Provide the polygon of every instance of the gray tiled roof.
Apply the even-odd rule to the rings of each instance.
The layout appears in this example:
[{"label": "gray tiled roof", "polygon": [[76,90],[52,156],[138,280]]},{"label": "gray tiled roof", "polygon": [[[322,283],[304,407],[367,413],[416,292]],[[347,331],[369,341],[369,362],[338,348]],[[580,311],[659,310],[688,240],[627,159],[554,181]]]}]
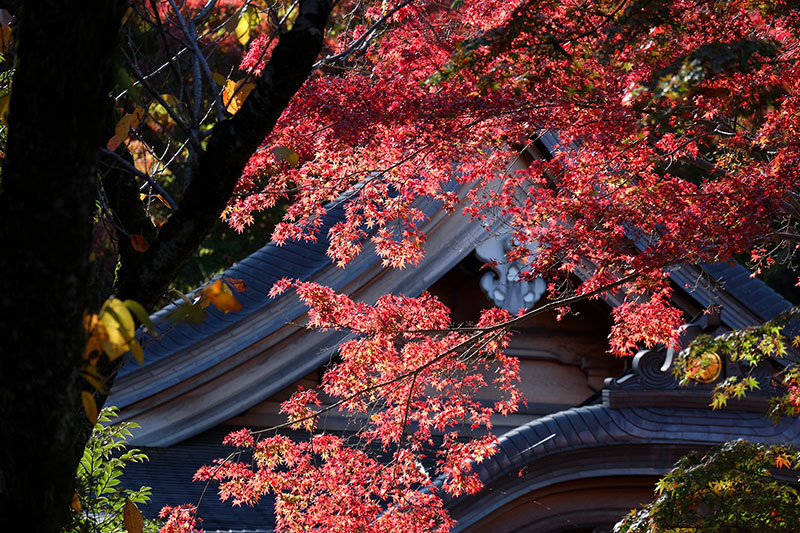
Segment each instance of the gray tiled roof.
[{"label": "gray tiled roof", "polygon": [[751,272],[737,263],[719,262],[711,264],[703,264],[703,269],[718,283],[720,287],[739,300],[747,305],[749,309],[763,320],[768,320],[777,314],[791,307],[791,303],[758,278],[752,277]]},{"label": "gray tiled roof", "polygon": [[[235,293],[243,308],[240,312],[226,314],[211,306],[206,309],[208,317],[199,325],[182,324],[171,325],[164,319],[183,302],[179,300],[154,314],[152,318],[159,334],[158,339],[148,334],[140,338],[145,351],[145,365],[149,365],[173,354],[179,350],[202,340],[251,315],[269,305],[270,299],[267,294],[274,283],[284,276],[307,279],[331,261],[326,253],[329,242],[324,230],[316,242],[298,241],[279,246],[271,242],[224,272],[223,276],[243,280],[248,290]],[[329,210],[323,218],[323,227],[327,228],[344,219],[344,211],[340,206]],[[140,366],[131,361],[120,370],[119,377],[138,371]],[[233,348],[253,342],[245,335],[238,338]],[[205,365],[212,365],[215,361],[205,361]],[[253,332],[256,337],[263,332]]]},{"label": "gray tiled roof", "polygon": [[[199,325],[167,326],[163,318],[175,308],[175,304],[153,316],[161,332],[158,338],[143,337],[146,364],[142,367],[130,362],[122,370],[112,389],[109,403],[120,407],[120,420],[133,420],[141,425],[130,440],[138,445],[168,446],[212,427],[260,402],[328,362],[346,333],[340,331],[304,332],[301,328],[307,309],[291,291],[275,299],[268,298],[269,288],[282,276],[320,282],[337,290],[343,290],[363,301],[373,301],[386,292],[417,296],[473,249],[477,239],[485,238],[485,230],[479,222],[445,213],[437,201],[426,199],[414,204],[428,217],[421,228],[428,233],[428,252],[419,268],[385,270],[380,268],[382,258],[377,255],[371,242],[344,270],[334,266],[326,254],[327,240],[321,236],[320,242],[290,242],[281,247],[269,244],[228,270],[223,275],[243,280],[249,289],[237,295],[243,304],[242,312],[224,314],[209,306],[207,318]],[[335,206],[324,216],[322,234],[345,215],[342,206]]]},{"label": "gray tiled roof", "polygon": [[[227,433],[241,428],[237,427],[220,425],[167,448],[157,447],[137,447],[148,455],[149,460],[142,463],[130,463],[126,466],[123,482],[126,487],[136,489],[143,485],[153,488],[151,498],[147,505],[138,505],[147,518],[154,518],[165,505],[173,506],[185,504],[197,505],[199,500],[198,515],[204,521],[199,525],[207,531],[219,531],[240,530],[252,533],[259,531],[270,532],[275,528],[274,496],[270,494],[263,497],[257,505],[233,507],[230,501],[224,502],[219,499],[217,483],[209,484],[206,490],[206,482],[192,482],[193,475],[200,466],[212,464],[215,459],[227,457],[235,448],[221,444]],[[296,440],[308,439],[308,432],[283,429],[280,434]],[[430,453],[423,466],[427,469],[433,469],[435,462],[436,453]],[[377,457],[382,454],[382,447],[376,443],[374,450]],[[435,443],[441,445],[441,438],[434,436]],[[246,462],[250,456],[245,455],[240,459]],[[344,435],[340,432],[329,432],[336,435]]]},{"label": "gray tiled roof", "polygon": [[[799,444],[797,425],[785,421],[776,426],[760,415],[739,412],[657,408],[613,409],[595,405],[560,412],[521,427],[502,436],[499,453],[477,467],[486,486],[510,480],[525,466],[549,459],[560,465],[558,471],[536,467],[545,475],[576,476],[593,475],[582,462],[579,471],[558,462],[555,456],[568,450],[589,452],[632,443],[709,445],[740,437],[766,442],[791,442]],[[249,290],[236,295],[243,305],[243,311],[226,315],[210,307],[208,319],[198,326],[179,325],[170,329],[160,320],[161,337],[143,340],[146,356],[144,369],[135,364],[125,365],[119,379],[124,386],[109,402],[125,407],[159,391],[200,375],[283,326],[288,318],[281,312],[280,299],[270,300],[266,294],[273,283],[283,275],[308,280],[330,265],[325,237],[318,242],[290,242],[281,248],[271,243],[227,271],[224,275],[245,281]],[[124,477],[127,485],[147,484],[154,488],[154,500],[145,511],[151,517],[162,505],[189,503],[200,494],[203,485],[187,483],[198,466],[228,453],[220,443],[226,430],[219,427],[198,433],[211,426],[198,425],[188,430],[168,448],[145,448],[152,460],[148,465],[132,465]],[[723,316],[729,327],[743,327],[768,318],[791,305],[740,266],[725,263],[672,270],[671,275],[678,285],[702,307],[719,301],[719,295],[707,290],[716,286],[727,300]],[[274,525],[272,505],[268,499],[256,509],[236,508],[208,494],[200,510],[206,530],[269,531]],[[505,502],[495,499],[499,493],[511,496],[554,480],[534,477],[522,476],[525,484],[475,499],[463,498],[449,502],[461,524],[466,524],[480,512],[488,512]],[[362,266],[341,271],[340,286],[344,286],[380,259],[374,256]],[[422,290],[434,280],[416,272],[404,282],[411,292]],[[194,346],[204,346],[214,338],[215,347],[185,360],[172,357]],[[343,218],[342,208],[334,208],[324,218],[324,228]],[[288,373],[276,374],[274,387],[284,387],[298,377]],[[607,467],[621,473],[627,468],[623,461]],[[153,316],[159,320],[172,310],[172,305]],[[318,360],[319,353],[303,353],[301,357]],[[656,473],[651,467],[650,474],[663,473],[670,465],[664,463]],[[556,436],[538,447],[532,446],[552,434]],[[449,252],[460,257],[470,249],[466,248]],[[705,277],[706,286],[695,283],[700,273]],[[437,209],[431,204],[427,210],[429,215]],[[178,426],[170,424],[170,431],[178,431]],[[251,394],[246,389],[238,394]],[[193,417],[207,416],[198,412]]]},{"label": "gray tiled roof", "polygon": [[[497,453],[474,467],[485,487],[479,494],[446,499],[447,506],[458,523],[456,530],[465,528],[502,506],[536,489],[565,481],[611,475],[663,475],[672,465],[676,458],[665,453],[648,453],[640,461],[628,454],[634,447],[659,446],[663,451],[670,448],[682,450],[678,456],[690,448],[702,449],[734,439],[742,438],[754,442],[800,446],[800,425],[796,419],[785,419],[776,424],[762,414],[731,410],[685,409],[654,407],[612,409],[603,405],[590,405],[556,413],[531,422],[507,433],[499,439]],[[568,455],[570,460],[558,459]]]},{"label": "gray tiled roof", "polygon": [[203,496],[205,483],[191,481],[196,470],[202,465],[209,465],[215,459],[227,456],[233,448],[221,444],[228,430],[217,427],[169,448],[145,447],[140,448],[149,456],[149,462],[133,463],[126,466],[123,482],[126,487],[135,488],[143,485],[152,487],[152,496],[148,505],[138,505],[146,517],[153,519],[164,505],[173,506],[187,504],[196,505],[202,496],[197,515],[204,520],[200,525],[205,531],[236,529],[251,531],[272,531],[275,525],[274,502],[269,496],[254,507],[245,506],[235,507],[229,502],[220,502],[216,487],[210,487]]},{"label": "gray tiled roof", "polygon": [[[613,409],[602,405],[590,405],[560,412],[541,418],[508,432],[500,438],[497,453],[475,467],[487,489],[476,495],[450,499],[445,502],[462,528],[525,493],[547,485],[574,479],[607,475],[661,475],[671,467],[674,457],[664,453],[656,454],[646,463],[638,463],[626,454],[631,446],[689,447],[700,449],[741,437],[756,442],[800,445],[800,426],[795,419],[785,419],[776,425],[762,414],[730,410],[688,409],[649,407]],[[123,481],[129,488],[147,484],[153,488],[153,499],[142,511],[149,517],[155,516],[162,506],[197,502],[206,484],[189,482],[197,468],[229,453],[231,448],[220,443],[230,427],[219,426],[168,448],[148,447],[141,448],[151,457],[149,463],[128,465]],[[224,530],[269,531],[274,527],[273,500],[267,495],[257,507],[234,507],[228,502],[220,502],[213,485],[205,495],[199,509],[205,530]],[[570,455],[584,460],[562,461],[559,456]],[[305,438],[306,434],[286,432],[290,437]]]}]

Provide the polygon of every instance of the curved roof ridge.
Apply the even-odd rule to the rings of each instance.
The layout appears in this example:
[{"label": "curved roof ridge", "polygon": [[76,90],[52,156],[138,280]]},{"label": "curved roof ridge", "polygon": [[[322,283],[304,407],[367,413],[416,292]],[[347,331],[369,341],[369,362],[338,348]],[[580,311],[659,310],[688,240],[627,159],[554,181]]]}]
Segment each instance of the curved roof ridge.
[{"label": "curved roof ridge", "polygon": [[[326,253],[329,241],[327,235],[323,235],[316,241],[294,241],[283,246],[270,242],[241,261],[234,264],[214,279],[226,277],[243,280],[248,289],[235,294],[242,305],[242,311],[230,314],[223,313],[212,306],[207,307],[207,318],[200,324],[170,324],[167,317],[185,302],[179,299],[151,315],[159,337],[148,334],[139,335],[145,352],[145,363],[151,364],[187,346],[224,329],[234,322],[239,321],[268,305],[271,299],[266,293],[279,278],[276,271],[269,269],[271,265],[289,266],[284,272],[292,272],[297,278],[308,278],[332,261]],[[337,222],[344,219],[344,209],[337,205],[323,216],[323,227],[330,227]],[[122,377],[138,370],[138,365],[129,363],[120,370],[118,377]]]},{"label": "curved roof ridge", "polygon": [[[489,498],[484,490],[477,494],[452,497],[442,494],[448,508],[458,507],[458,529],[464,528],[518,497],[542,487],[569,480],[620,474],[620,465],[608,466],[601,460],[612,448],[626,449],[636,445],[672,445],[682,448],[711,446],[742,437],[753,442],[800,445],[800,421],[789,417],[774,425],[767,416],[728,410],[644,407],[614,409],[600,404],[573,408],[537,419],[502,435],[496,444],[497,453],[480,463],[472,464],[486,490],[493,491]],[[553,462],[553,457],[558,455],[589,457],[596,453],[594,462],[589,464],[582,462],[572,470],[564,468],[556,478],[545,466]],[[625,475],[662,475],[672,464],[660,468],[632,463],[623,468]],[[444,480],[440,478],[436,482],[440,487]],[[492,489],[502,482],[502,489]],[[748,420],[744,431],[743,417]]]},{"label": "curved roof ridge", "polygon": [[[222,275],[243,280],[251,289],[241,294],[242,312],[225,314],[211,308],[205,321],[198,326],[180,325],[171,328],[160,322],[158,326],[166,332],[157,339],[144,340],[146,366],[128,364],[115,383],[109,403],[121,407],[120,420],[135,420],[141,427],[130,441],[138,445],[165,446],[188,437],[236,415],[284,388],[325,363],[343,337],[343,332],[307,332],[300,329],[308,308],[291,292],[271,300],[265,292],[283,275],[318,282],[349,294],[356,299],[369,302],[388,292],[417,296],[462,259],[487,234],[482,222],[443,210],[439,201],[428,198],[415,204],[428,218],[420,225],[428,238],[426,255],[416,268],[384,269],[371,243],[343,269],[334,265],[325,253],[327,240],[315,243],[289,242],[281,248],[271,243],[227,271]],[[326,215],[325,227],[331,227],[343,214],[342,206],[338,206]],[[154,316],[161,319],[175,308],[174,303]],[[458,194],[465,194],[468,186],[453,184]]]}]

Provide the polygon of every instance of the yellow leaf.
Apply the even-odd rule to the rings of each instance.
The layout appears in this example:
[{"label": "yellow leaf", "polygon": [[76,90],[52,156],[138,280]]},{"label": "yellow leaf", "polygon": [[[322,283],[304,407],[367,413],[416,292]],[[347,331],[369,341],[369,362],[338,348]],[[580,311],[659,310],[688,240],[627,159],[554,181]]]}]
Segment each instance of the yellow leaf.
[{"label": "yellow leaf", "polygon": [[100,316],[100,322],[105,329],[107,334],[107,340],[102,342],[103,350],[110,359],[113,360],[125,354],[130,348],[130,343],[133,339],[135,328],[135,323],[132,314],[126,305],[118,299],[113,298],[106,301],[101,309]]},{"label": "yellow leaf", "polygon": [[133,7],[129,7],[123,17],[120,26],[124,25],[126,23],[133,12]]},{"label": "yellow leaf", "polygon": [[141,106],[137,106],[131,114],[131,122],[130,127],[135,130],[138,128],[141,122],[145,115],[145,111]]},{"label": "yellow leaf", "polygon": [[232,311],[237,312],[242,309],[242,305],[237,301],[229,287],[219,279],[202,290],[202,299],[209,301],[219,310],[227,313]]},{"label": "yellow leaf", "polygon": [[115,137],[116,137],[122,140],[126,139],[130,130],[133,118],[131,114],[125,114],[120,120],[117,124],[115,130]]},{"label": "yellow leaf", "polygon": [[229,113],[234,114],[238,111],[254,87],[254,83],[247,83],[243,80],[236,82],[232,80],[228,80],[225,85],[222,96],[224,105]]},{"label": "yellow leaf", "polygon": [[84,409],[86,413],[88,418],[92,424],[96,424],[97,422],[98,411],[96,403],[93,396],[90,392],[86,391],[81,391],[81,397]]},{"label": "yellow leaf", "polygon": [[212,71],[211,76],[214,82],[218,84],[220,86],[225,86],[227,81],[227,78],[221,74],[217,72],[213,72]]},{"label": "yellow leaf", "polygon": [[279,161],[283,161],[287,163],[290,167],[296,167],[299,162],[299,157],[297,153],[290,148],[283,146],[275,146],[272,151],[275,158]]},{"label": "yellow leaf", "polygon": [[142,533],[144,524],[144,520],[141,512],[135,504],[129,499],[126,500],[123,512],[123,526],[128,533]]},{"label": "yellow leaf", "polygon": [[107,339],[107,335],[104,328],[100,323],[98,314],[84,314],[84,328],[88,336],[87,343],[83,355],[83,359],[89,359],[94,352],[98,352],[102,350],[102,341]]},{"label": "yellow leaf", "polygon": [[[88,382],[99,392],[103,394],[107,394],[107,389],[99,379],[87,371],[82,373],[82,377]],[[85,368],[87,370],[93,367],[87,365]]]},{"label": "yellow leaf", "polygon": [[718,495],[718,496],[731,491],[733,487],[733,483],[729,480],[721,480],[717,481],[710,481],[708,484],[714,494]]},{"label": "yellow leaf", "polygon": [[73,496],[71,504],[72,508],[77,512],[79,512],[82,510],[82,506],[79,497],[77,493],[74,493]]},{"label": "yellow leaf", "polygon": [[250,38],[250,26],[249,15],[247,10],[243,10],[241,16],[237,25],[235,29],[235,34],[237,39],[243,47],[249,42]]},{"label": "yellow leaf", "polygon": [[161,96],[164,101],[170,106],[172,107],[176,107],[177,106],[179,102],[177,98],[170,94],[162,94]]},{"label": "yellow leaf", "polygon": [[83,354],[83,359],[90,359],[94,354],[98,354],[103,351],[103,342],[108,341],[108,336],[103,325],[99,325],[94,328],[87,342],[87,344]]},{"label": "yellow leaf", "polygon": [[161,130],[161,126],[174,124],[165,107],[155,100],[149,106],[147,111],[148,119],[147,123],[150,128],[157,132]]},{"label": "yellow leaf", "polygon": [[166,207],[170,209],[172,208],[170,204],[159,194],[150,194],[140,193],[140,200],[144,201],[148,199],[149,198],[154,198],[158,200]]}]

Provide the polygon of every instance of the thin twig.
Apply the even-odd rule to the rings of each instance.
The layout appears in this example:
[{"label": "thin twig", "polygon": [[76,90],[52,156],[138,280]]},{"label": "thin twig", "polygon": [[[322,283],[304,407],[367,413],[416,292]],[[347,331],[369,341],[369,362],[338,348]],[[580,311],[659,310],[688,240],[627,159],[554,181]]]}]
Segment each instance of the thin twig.
[{"label": "thin twig", "polygon": [[115,162],[121,164],[127,171],[144,180],[150,185],[158,191],[173,211],[177,210],[177,204],[168,193],[164,190],[162,186],[152,179],[152,177],[138,169],[133,165],[118,154],[102,147],[101,152],[105,156],[114,158]]},{"label": "thin twig", "polygon": [[[321,414],[332,410],[360,396],[400,381],[417,374],[428,368],[452,354],[469,347],[479,340],[482,336],[502,330],[507,330],[535,316],[589,299],[610,291],[635,279],[641,275],[640,273],[633,273],[593,291],[555,301],[536,308],[512,319],[488,327],[454,328],[453,331],[472,331],[476,333],[468,338],[438,355],[416,368],[403,373],[386,381],[365,387],[318,411],[304,417],[261,430],[252,433],[259,434],[297,425],[302,422],[317,417]],[[443,330],[420,330],[413,333],[440,332]]]},{"label": "thin twig", "polygon": [[389,10],[361,35],[355,40],[344,50],[340,53],[328,56],[318,61],[312,68],[312,71],[328,63],[346,59],[355,52],[365,49],[372,39],[377,33],[377,29],[399,10],[413,2],[415,0],[406,0]]}]

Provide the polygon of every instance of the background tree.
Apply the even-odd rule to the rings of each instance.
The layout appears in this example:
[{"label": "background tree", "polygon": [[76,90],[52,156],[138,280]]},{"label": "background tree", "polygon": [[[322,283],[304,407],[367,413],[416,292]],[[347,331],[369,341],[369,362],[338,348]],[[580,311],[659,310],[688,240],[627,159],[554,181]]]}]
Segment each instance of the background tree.
[{"label": "background tree", "polygon": [[150,500],[151,487],[143,486],[133,490],[126,489],[120,482],[127,463],[148,461],[148,457],[138,449],[127,449],[126,441],[131,434],[130,430],[138,426],[133,423],[125,422],[112,425],[108,424],[117,416],[117,408],[104,408],[99,414],[91,435],[84,449],[76,474],[76,492],[72,502],[71,522],[64,530],[70,533],[115,533],[125,531],[129,533],[142,532],[153,533],[159,529],[158,523],[143,518],[136,504],[145,504]]},{"label": "background tree", "polygon": [[726,443],[703,454],[693,453],[682,458],[671,471],[656,484],[656,500],[642,509],[632,512],[614,528],[616,533],[647,533],[661,531],[688,531],[729,532],[762,530],[775,532],[794,531],[800,521],[800,496],[798,492],[796,472],[789,469],[796,465],[796,452],[785,447],[754,444],[740,440]]},{"label": "background tree", "polygon": [[[94,390],[81,376],[85,343],[84,314],[100,306],[87,290],[91,285],[91,227],[96,214],[100,152],[115,133],[109,96],[119,56],[120,24],[129,6],[123,1],[101,1],[80,9],[57,2],[14,3],[6,6],[14,10],[16,46],[7,61],[16,61],[11,94],[0,200],[4,221],[0,230],[2,293],[0,300],[0,349],[4,366],[0,383],[0,513],[4,516],[25,516],[30,531],[58,531],[66,522],[73,492],[74,472],[91,428],[80,405],[80,390]],[[330,1],[301,1],[291,31],[285,32],[242,109],[232,118],[220,120],[202,142],[198,140],[180,199],[166,222],[157,230],[149,222],[136,185],[127,175],[107,169],[103,179],[108,213],[129,235],[147,235],[148,251],[134,250],[134,241],[119,239],[119,264],[113,293],[152,306],[219,216],[247,160],[268,133],[296,90],[304,82],[321,48]],[[105,390],[113,379],[115,364],[100,368]],[[153,4],[152,21],[160,6]],[[167,31],[162,23],[155,31]]]}]

